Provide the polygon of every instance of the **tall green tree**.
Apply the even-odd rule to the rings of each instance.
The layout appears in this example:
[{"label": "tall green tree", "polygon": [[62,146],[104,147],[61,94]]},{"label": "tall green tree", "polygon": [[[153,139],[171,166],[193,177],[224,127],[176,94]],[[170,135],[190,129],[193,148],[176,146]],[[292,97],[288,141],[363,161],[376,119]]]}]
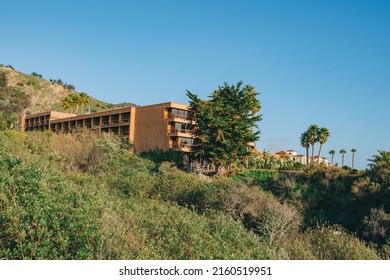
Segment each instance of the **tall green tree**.
[{"label": "tall green tree", "polygon": [[341,166],[343,167],[344,165],[344,157],[347,152],[345,149],[341,149],[339,152],[342,156],[342,162]]},{"label": "tall green tree", "polygon": [[194,93],[187,91],[187,95],[189,99],[189,109],[188,120],[194,124],[192,132],[196,138],[193,148],[196,158],[209,160],[218,167],[233,166],[239,159],[244,165],[251,153],[248,143],[259,140],[260,131],[253,131],[258,127],[257,122],[261,120],[261,116],[258,114],[261,108],[260,102],[257,97],[258,94],[253,86],[249,85],[244,85],[241,81],[234,85],[230,85],[225,83],[216,90],[209,96],[210,100],[202,100]]},{"label": "tall green tree", "polygon": [[336,150],[330,150],[329,153],[331,156],[331,161],[332,167],[334,164],[334,156],[336,152],[334,151]]},{"label": "tall green tree", "polygon": [[355,154],[357,150],[354,148],[351,149],[352,155],[352,169],[354,169],[355,158]]},{"label": "tall green tree", "polygon": [[314,124],[310,126],[309,127],[307,131],[308,137],[308,139],[310,144],[312,148],[311,165],[315,164],[314,163],[315,144],[317,141],[318,143],[318,133],[319,129],[318,125]]},{"label": "tall green tree", "polygon": [[309,161],[309,150],[310,144],[308,134],[306,130],[305,132],[301,134],[300,141],[300,145],[306,149],[306,165],[308,165]]},{"label": "tall green tree", "polygon": [[322,127],[318,129],[317,134],[318,132],[317,137],[319,143],[320,143],[318,155],[318,160],[317,162],[319,165],[320,161],[320,157],[323,143],[324,144],[325,144],[330,136],[330,133],[328,128]]}]

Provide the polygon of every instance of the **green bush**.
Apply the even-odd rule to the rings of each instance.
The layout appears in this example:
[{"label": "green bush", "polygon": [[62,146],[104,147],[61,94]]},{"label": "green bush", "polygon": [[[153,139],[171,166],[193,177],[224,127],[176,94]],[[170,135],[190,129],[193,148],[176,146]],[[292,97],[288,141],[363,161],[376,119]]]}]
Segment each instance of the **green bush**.
[{"label": "green bush", "polygon": [[375,250],[367,246],[363,241],[359,240],[356,236],[345,231],[342,227],[337,225],[329,226],[322,225],[311,229],[309,229],[300,237],[305,247],[306,245],[312,252],[316,259],[325,260],[357,260],[380,259]]},{"label": "green bush", "polygon": [[160,165],[164,162],[169,162],[174,163],[177,167],[182,168],[184,167],[183,157],[183,153],[179,152],[176,152],[176,151],[172,149],[168,149],[167,151],[163,151],[163,150],[159,148],[156,148],[151,150],[140,153],[140,156],[144,158],[148,159],[152,161],[158,165]]},{"label": "green bush", "polygon": [[199,192],[202,192],[203,185],[205,182],[199,179],[199,177],[193,174],[189,174],[179,170],[175,167],[174,167],[172,163],[164,162],[160,167],[157,174],[158,178],[158,181],[155,186],[151,193],[151,197],[162,199],[162,200],[175,202],[182,206],[197,205],[199,200],[197,197]]},{"label": "green bush", "polygon": [[261,246],[260,240],[253,234],[247,232],[240,224],[225,216],[220,214],[216,214],[209,217],[198,215],[188,209],[179,207],[168,203],[164,203],[154,200],[138,201],[133,202],[131,206],[132,210],[136,218],[135,230],[139,232],[138,236],[143,236],[143,247],[136,258],[143,259],[263,259],[268,257],[264,252],[264,246]]},{"label": "green bush", "polygon": [[170,168],[166,165],[163,165],[158,186],[156,198],[157,197],[194,209],[199,213],[212,213],[216,211],[231,217],[243,223],[246,228],[257,233],[270,244],[278,242],[292,231],[297,231],[302,219],[298,213],[293,207],[279,203],[271,194],[268,194],[256,188],[251,188],[244,185],[229,178],[223,178],[202,180],[197,176],[185,173],[174,168]]},{"label": "green bush", "polygon": [[151,171],[154,167],[153,163],[149,161],[132,154],[123,154],[122,156],[113,158],[107,162],[105,171],[107,176],[105,179],[111,187],[120,190],[121,194],[138,197],[145,197],[149,196],[157,181],[155,175]]},{"label": "green bush", "polygon": [[100,226],[98,214],[100,208],[93,193],[87,188],[75,185],[63,178],[54,170],[46,171],[47,166],[39,166],[30,163],[18,157],[10,156],[0,152],[0,206],[1,210],[0,215],[0,259],[91,259],[95,258],[94,252],[101,246],[98,231]]},{"label": "green bush", "polygon": [[[174,167],[172,163],[163,163],[157,167],[155,163],[130,152],[129,146],[113,135],[92,133],[59,135],[48,132],[21,133],[13,131],[3,131],[0,135],[0,259],[379,259],[378,254],[355,236],[339,226],[321,226],[310,228],[304,223],[296,208],[286,203],[297,205],[306,216],[336,221],[342,212],[346,216],[342,219],[361,219],[358,224],[366,239],[381,245],[377,247],[385,258],[388,251],[387,233],[382,235],[387,228],[388,212],[385,202],[388,194],[385,187],[372,177],[354,176],[333,170],[311,170],[307,173],[295,176],[267,173],[249,172],[251,178],[245,178],[245,171],[232,178],[212,178],[186,173]],[[382,213],[378,205],[384,205]],[[270,189],[264,191],[264,184]],[[370,213],[371,208],[378,209]]]}]

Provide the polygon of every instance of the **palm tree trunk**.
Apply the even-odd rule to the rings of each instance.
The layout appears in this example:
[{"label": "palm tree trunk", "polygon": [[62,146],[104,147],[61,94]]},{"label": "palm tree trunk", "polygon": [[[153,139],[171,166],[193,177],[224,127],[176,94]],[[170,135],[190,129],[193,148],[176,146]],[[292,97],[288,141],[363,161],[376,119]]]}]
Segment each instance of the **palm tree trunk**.
[{"label": "palm tree trunk", "polygon": [[352,169],[354,169],[354,153],[352,153]]},{"label": "palm tree trunk", "polygon": [[306,150],[306,165],[310,164],[309,163],[309,148],[307,145]]},{"label": "palm tree trunk", "polygon": [[334,166],[334,155],[333,153],[331,158],[332,166]]},{"label": "palm tree trunk", "polygon": [[320,145],[318,155],[318,159],[317,164],[320,164],[320,156],[322,148],[322,144],[320,142]]},{"label": "palm tree trunk", "polygon": [[314,161],[314,144],[312,144],[312,152],[311,165],[313,165]]},{"label": "palm tree trunk", "polygon": [[341,167],[345,166],[344,165],[344,154],[342,154],[342,166]]}]

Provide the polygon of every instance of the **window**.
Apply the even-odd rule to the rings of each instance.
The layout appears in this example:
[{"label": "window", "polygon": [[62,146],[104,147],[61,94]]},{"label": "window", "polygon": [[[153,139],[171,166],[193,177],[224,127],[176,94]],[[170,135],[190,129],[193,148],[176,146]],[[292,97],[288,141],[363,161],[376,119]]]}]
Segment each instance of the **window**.
[{"label": "window", "polygon": [[93,125],[96,126],[100,125],[100,117],[94,117],[93,120]]},{"label": "window", "polygon": [[112,124],[116,124],[119,123],[119,114],[114,114],[116,115],[112,115],[111,118],[111,122]]},{"label": "window", "polygon": [[192,129],[192,125],[188,124],[180,123],[173,123],[171,127],[171,133],[190,133],[190,132]]},{"label": "window", "polygon": [[129,122],[130,120],[130,113],[122,113],[121,116],[121,122]]},{"label": "window", "polygon": [[103,116],[102,119],[102,123],[105,125],[109,124],[109,116]]},{"label": "window", "polygon": [[186,119],[187,117],[187,115],[188,111],[186,110],[172,108],[169,112],[169,117],[172,118],[177,118]]},{"label": "window", "polygon": [[194,139],[192,138],[181,137],[180,140],[180,146],[189,146],[193,145],[194,141]]}]

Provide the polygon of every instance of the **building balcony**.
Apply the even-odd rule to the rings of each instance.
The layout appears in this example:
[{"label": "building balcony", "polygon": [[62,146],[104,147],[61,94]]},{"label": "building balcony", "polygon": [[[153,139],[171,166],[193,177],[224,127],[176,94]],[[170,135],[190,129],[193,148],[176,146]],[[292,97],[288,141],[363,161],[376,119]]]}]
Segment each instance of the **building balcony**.
[{"label": "building balcony", "polygon": [[175,151],[182,152],[192,152],[192,146],[190,145],[173,145],[173,147],[172,147]]},{"label": "building balcony", "polygon": [[192,134],[191,134],[190,130],[182,129],[171,129],[169,133],[169,136],[177,136],[181,137],[192,138]]},{"label": "building balcony", "polygon": [[125,123],[129,123],[130,122],[130,118],[125,118],[127,119],[121,119],[120,122],[121,124]]},{"label": "building balcony", "polygon": [[168,118],[172,118],[185,119],[183,120],[187,119],[187,115],[174,113],[169,113],[168,116]]},{"label": "building balcony", "polygon": [[191,124],[189,123],[194,124],[194,122],[192,122],[188,120],[187,121],[187,116],[183,115],[175,114],[168,114],[168,119],[167,117],[168,122],[182,123]]}]

